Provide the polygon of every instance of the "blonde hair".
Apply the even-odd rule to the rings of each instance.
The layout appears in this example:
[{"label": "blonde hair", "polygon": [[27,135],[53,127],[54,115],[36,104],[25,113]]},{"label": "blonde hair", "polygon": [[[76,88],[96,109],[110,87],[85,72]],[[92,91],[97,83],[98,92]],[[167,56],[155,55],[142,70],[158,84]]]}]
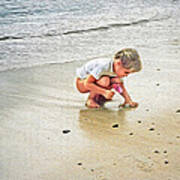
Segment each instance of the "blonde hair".
[{"label": "blonde hair", "polygon": [[137,72],[141,70],[142,68],[142,66],[139,54],[138,53],[135,49],[130,48],[127,48],[123,49],[115,54],[114,59],[116,60],[120,59],[118,60],[121,60],[123,67],[127,69],[131,69],[135,72]]}]

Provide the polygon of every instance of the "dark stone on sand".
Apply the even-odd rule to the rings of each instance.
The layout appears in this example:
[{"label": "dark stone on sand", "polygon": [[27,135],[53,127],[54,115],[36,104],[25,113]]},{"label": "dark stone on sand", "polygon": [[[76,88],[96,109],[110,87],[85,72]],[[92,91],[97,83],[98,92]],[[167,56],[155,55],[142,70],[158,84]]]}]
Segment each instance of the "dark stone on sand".
[{"label": "dark stone on sand", "polygon": [[165,150],[162,152],[166,154],[167,152],[167,150]]},{"label": "dark stone on sand", "polygon": [[132,131],[130,134],[129,132],[129,135],[133,135]]},{"label": "dark stone on sand", "polygon": [[176,112],[176,113],[180,113],[180,109],[179,108]]},{"label": "dark stone on sand", "polygon": [[180,136],[175,137],[178,139],[180,139]]},{"label": "dark stone on sand", "polygon": [[166,160],[163,162],[166,164],[170,163]]},{"label": "dark stone on sand", "polygon": [[161,84],[157,83],[156,86],[159,86]]},{"label": "dark stone on sand", "polygon": [[150,109],[146,109],[147,113],[149,110]]},{"label": "dark stone on sand", "polygon": [[138,121],[138,123],[141,123],[141,121]]},{"label": "dark stone on sand", "polygon": [[80,163],[77,163],[77,165],[82,166],[82,165],[81,161]]},{"label": "dark stone on sand", "polygon": [[91,172],[94,172],[94,169],[91,169]]},{"label": "dark stone on sand", "polygon": [[148,129],[151,131],[152,131],[156,130],[153,128]]},{"label": "dark stone on sand", "polygon": [[158,154],[159,152],[160,151],[156,150],[153,152]]},{"label": "dark stone on sand", "polygon": [[157,67],[157,71],[160,71],[159,67],[158,69]]},{"label": "dark stone on sand", "polygon": [[119,126],[118,124],[115,124],[111,127],[116,128],[120,127]]},{"label": "dark stone on sand", "polygon": [[72,132],[69,130],[64,130],[62,131],[64,135],[65,134]]}]

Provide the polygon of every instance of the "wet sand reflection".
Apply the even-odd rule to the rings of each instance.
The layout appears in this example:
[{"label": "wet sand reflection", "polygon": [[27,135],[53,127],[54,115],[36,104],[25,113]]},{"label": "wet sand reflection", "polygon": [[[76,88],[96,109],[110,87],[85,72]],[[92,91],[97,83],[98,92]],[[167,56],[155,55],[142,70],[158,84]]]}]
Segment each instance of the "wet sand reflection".
[{"label": "wet sand reflection", "polygon": [[88,138],[99,139],[103,140],[104,139],[112,139],[112,136],[116,135],[117,136],[118,134],[118,138],[123,138],[126,133],[127,135],[128,121],[126,121],[126,111],[129,111],[129,109],[125,110],[126,109],[115,111],[116,110],[112,110],[103,108],[101,109],[88,109],[80,110],[79,115],[79,125],[80,127]]}]

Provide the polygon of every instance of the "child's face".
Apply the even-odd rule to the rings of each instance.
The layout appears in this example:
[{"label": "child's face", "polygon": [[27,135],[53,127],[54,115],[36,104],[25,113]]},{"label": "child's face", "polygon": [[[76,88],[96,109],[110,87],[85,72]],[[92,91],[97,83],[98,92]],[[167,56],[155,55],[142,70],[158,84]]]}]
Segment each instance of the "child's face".
[{"label": "child's face", "polygon": [[122,66],[121,61],[117,61],[119,62],[115,62],[114,65],[114,71],[117,75],[117,76],[121,78],[126,77],[131,73],[133,73],[133,70],[131,69],[127,69]]}]

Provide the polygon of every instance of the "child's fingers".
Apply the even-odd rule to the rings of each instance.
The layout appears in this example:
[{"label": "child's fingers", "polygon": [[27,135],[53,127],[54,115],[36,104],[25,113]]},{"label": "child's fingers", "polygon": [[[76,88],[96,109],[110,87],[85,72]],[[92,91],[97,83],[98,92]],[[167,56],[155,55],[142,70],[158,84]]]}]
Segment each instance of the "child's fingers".
[{"label": "child's fingers", "polygon": [[121,108],[129,108],[130,106],[130,104],[124,103],[122,104],[121,105],[120,103],[119,108],[123,107]]},{"label": "child's fingers", "polygon": [[124,103],[119,105],[119,108],[123,107],[124,108],[136,108],[138,105],[138,103],[134,102],[130,103]]},{"label": "child's fingers", "polygon": [[133,108],[134,108],[138,106],[138,103],[134,102],[133,103],[129,105]]}]

